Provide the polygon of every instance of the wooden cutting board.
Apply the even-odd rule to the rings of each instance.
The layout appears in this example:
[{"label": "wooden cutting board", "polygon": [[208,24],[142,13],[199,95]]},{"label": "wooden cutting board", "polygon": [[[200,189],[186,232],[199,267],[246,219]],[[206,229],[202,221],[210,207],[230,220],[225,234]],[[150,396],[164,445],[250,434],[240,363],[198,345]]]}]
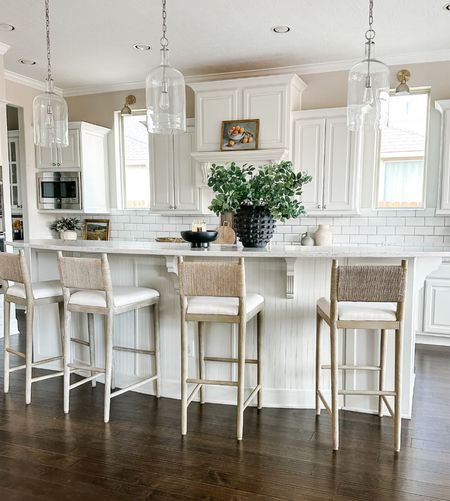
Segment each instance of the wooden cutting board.
[{"label": "wooden cutting board", "polygon": [[236,241],[236,236],[235,232],[231,227],[229,223],[230,222],[225,221],[222,225],[217,228],[218,234],[218,236],[214,243],[217,244],[234,244]]}]

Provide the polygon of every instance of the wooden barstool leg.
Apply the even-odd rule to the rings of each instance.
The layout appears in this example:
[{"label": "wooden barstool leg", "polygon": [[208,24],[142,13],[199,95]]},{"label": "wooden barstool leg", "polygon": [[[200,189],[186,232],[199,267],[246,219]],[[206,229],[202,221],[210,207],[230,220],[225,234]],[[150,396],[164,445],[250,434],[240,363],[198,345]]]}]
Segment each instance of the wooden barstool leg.
[{"label": "wooden barstool leg", "polygon": [[[386,354],[386,332],[383,328],[380,333],[380,361],[379,384],[379,391],[383,391],[385,384],[385,376]],[[379,395],[378,410],[378,414],[381,418],[383,415],[383,398]]]},{"label": "wooden barstool leg", "polygon": [[337,339],[338,331],[333,325],[330,328],[331,354],[331,398],[332,424],[333,446],[334,451],[339,449],[339,425],[338,392],[338,354]]},{"label": "wooden barstool leg", "polygon": [[155,380],[155,385],[154,389],[156,398],[160,398],[161,379],[160,358],[160,323],[159,302],[155,302],[152,308],[153,314],[154,345],[155,356],[155,374],[157,377]]},{"label": "wooden barstool leg", "polygon": [[184,318],[185,310],[182,306],[181,335],[181,434],[186,436],[187,430],[187,411],[188,387],[187,383],[188,373],[188,339],[187,324]]},{"label": "wooden barstool leg", "polygon": [[318,312],[316,314],[316,352],[315,375],[315,403],[316,415],[320,415],[321,408],[321,404],[319,396],[320,386],[321,360],[321,327],[322,319]]},{"label": "wooden barstool leg", "polygon": [[9,392],[10,370],[10,355],[7,349],[10,348],[10,317],[11,305],[9,301],[5,300],[4,303],[4,317],[3,319],[4,323],[3,327],[4,333],[4,392],[7,393]]},{"label": "wooden barstool leg", "polygon": [[112,366],[112,362],[113,352],[112,348],[113,344],[114,318],[113,313],[111,312],[105,316],[105,336],[106,340],[105,345],[105,377],[104,400],[104,422],[108,424],[110,417],[111,392]]},{"label": "wooden barstool leg", "polygon": [[[205,355],[205,348],[204,329],[205,327],[204,322],[197,322],[198,334],[198,369],[199,379],[205,379],[205,363],[204,359]],[[200,403],[204,405],[205,399],[205,387],[203,384],[200,389]]]},{"label": "wooden barstool leg", "polygon": [[263,344],[264,310],[261,310],[257,315],[257,371],[257,383],[260,387],[257,397],[257,408],[262,410],[262,400],[263,396],[262,392],[263,378],[263,369],[262,360]]},{"label": "wooden barstool leg", "polygon": [[395,344],[395,394],[394,427],[394,448],[396,452],[400,451],[401,445],[401,404],[402,394],[401,390],[402,386],[402,374],[403,342],[403,337],[402,326],[394,332],[396,337]]},{"label": "wooden barstool leg", "polygon": [[25,397],[27,405],[31,403],[31,396],[32,374],[33,350],[33,324],[34,308],[31,302],[27,304],[26,319],[26,352],[25,365],[26,363],[25,372]]},{"label": "wooden barstool leg", "polygon": [[65,308],[64,315],[64,338],[63,342],[64,370],[64,412],[66,415],[69,411],[70,385],[70,370],[69,365],[71,361],[71,312]]},{"label": "wooden barstool leg", "polygon": [[[88,312],[87,317],[88,327],[89,347],[90,365],[96,367],[96,358],[95,341],[94,318],[94,314]],[[96,387],[96,379],[92,379],[92,388]],[[96,373],[91,370],[91,376],[94,376]]]},{"label": "wooden barstool leg", "polygon": [[246,326],[245,314],[242,315],[239,323],[238,344],[238,384],[237,407],[237,440],[242,440],[243,436],[243,426],[244,404],[245,375],[245,348]]}]

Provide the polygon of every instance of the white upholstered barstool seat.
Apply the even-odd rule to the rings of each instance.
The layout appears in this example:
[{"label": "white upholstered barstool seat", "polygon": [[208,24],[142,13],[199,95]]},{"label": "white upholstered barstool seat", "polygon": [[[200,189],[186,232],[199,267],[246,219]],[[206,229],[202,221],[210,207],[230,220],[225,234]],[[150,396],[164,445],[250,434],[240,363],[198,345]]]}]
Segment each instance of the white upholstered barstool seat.
[{"label": "white upholstered barstool seat", "polygon": [[[120,286],[113,286],[112,291],[114,308],[126,311],[128,306],[132,309],[136,309],[136,304],[142,301],[144,302],[155,299],[159,299],[159,292],[151,288]],[[102,291],[90,290],[75,291],[70,297],[69,304],[74,305],[89,307],[93,309],[100,307],[107,308],[106,293]]]},{"label": "white upholstered barstool seat", "polygon": [[[237,316],[239,313],[239,298],[227,297],[201,296],[188,298],[186,313],[195,315],[220,315]],[[250,320],[261,308],[264,304],[264,297],[255,293],[246,294],[245,301],[245,310],[247,320]]]},{"label": "white upholstered barstool seat", "polygon": [[[244,260],[240,258],[239,263],[219,262],[186,262],[179,257],[178,268],[180,287],[181,311],[181,352],[182,356],[181,379],[182,435],[187,434],[187,407],[199,391],[200,393],[200,404],[205,402],[205,385],[233,386],[237,388],[237,439],[241,441],[243,434],[243,415],[245,409],[256,396],[259,410],[262,406],[262,365],[261,361],[264,303],[264,297],[255,293],[246,294]],[[221,323],[236,324],[238,328],[238,358],[205,355],[205,323]],[[188,378],[188,339],[187,322],[196,322],[198,331],[198,378]],[[205,362],[238,364],[237,381],[207,379]],[[246,345],[246,324],[256,316],[256,358],[249,359],[245,357]],[[249,396],[244,401],[245,375],[245,364],[252,364],[256,366],[256,385],[250,392]],[[188,384],[195,384],[190,394],[188,392]]]},{"label": "white upholstered barstool seat", "polygon": [[[35,377],[32,376],[32,368],[41,365],[62,359],[62,354],[53,357],[33,362],[33,327],[35,308],[45,304],[58,304],[59,310],[61,333],[63,329],[63,294],[61,285],[58,280],[36,282],[32,284],[23,250],[16,254],[0,253],[0,279],[2,283],[4,294],[4,391],[8,394],[10,383],[10,373],[19,370],[25,369],[25,396],[26,404],[31,404],[31,387],[34,382],[64,375],[62,371]],[[10,348],[10,308],[11,302],[26,307],[26,352],[20,352]],[[25,364],[10,368],[10,354],[25,360]]]},{"label": "white upholstered barstool seat", "polygon": [[[338,266],[337,260],[332,261],[330,299],[320,298],[317,302],[316,343],[316,413],[320,414],[321,402],[332,417],[333,449],[338,450],[339,443],[338,395],[365,395],[378,397],[378,415],[383,416],[383,403],[394,419],[394,449],[400,451],[401,427],[401,385],[404,303],[407,271],[407,263],[404,259],[400,266]],[[338,337],[339,329],[363,329],[373,331],[380,331],[380,346],[379,365],[351,365],[338,363]],[[339,371],[374,371],[379,373],[377,390],[339,388]],[[386,357],[386,334],[388,330],[395,330],[395,357],[394,390],[385,389]],[[323,320],[328,324],[330,331],[330,347],[331,363],[321,365],[321,324]],[[331,404],[328,403],[320,387],[321,369],[331,369]],[[394,398],[394,409],[390,404],[388,398]]]}]

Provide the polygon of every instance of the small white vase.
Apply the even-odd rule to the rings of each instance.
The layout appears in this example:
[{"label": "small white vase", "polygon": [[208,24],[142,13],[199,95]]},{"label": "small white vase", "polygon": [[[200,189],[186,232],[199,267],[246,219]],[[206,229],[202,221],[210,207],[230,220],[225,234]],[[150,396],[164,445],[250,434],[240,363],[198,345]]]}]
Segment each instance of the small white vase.
[{"label": "small white vase", "polygon": [[315,245],[318,246],[331,246],[332,244],[332,232],[329,224],[319,224],[318,229],[315,234]]},{"label": "small white vase", "polygon": [[60,239],[65,240],[77,240],[77,232],[73,230],[65,230],[67,231],[60,232]]}]

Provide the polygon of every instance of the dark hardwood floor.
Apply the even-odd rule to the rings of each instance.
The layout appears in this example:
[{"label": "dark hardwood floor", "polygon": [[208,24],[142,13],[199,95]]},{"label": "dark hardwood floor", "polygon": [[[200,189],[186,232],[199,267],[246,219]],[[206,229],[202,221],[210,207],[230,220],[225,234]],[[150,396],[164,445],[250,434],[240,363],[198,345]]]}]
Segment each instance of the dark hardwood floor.
[{"label": "dark hardwood floor", "polygon": [[[245,412],[245,440],[240,444],[235,441],[235,408],[231,406],[191,404],[189,415],[189,434],[183,439],[179,436],[180,402],[163,398],[157,401],[153,397],[132,393],[119,397],[112,402],[111,422],[106,426],[102,421],[102,384],[94,391],[87,384],[72,393],[70,415],[64,416],[62,409],[62,379],[39,382],[33,386],[33,404],[25,407],[23,373],[12,375],[11,393],[0,396],[0,500],[58,500],[84,500],[202,499],[237,500],[281,499],[298,500],[399,500],[405,501],[450,500],[450,348],[418,347],[416,360],[417,372],[414,418],[403,422],[403,448],[399,456],[392,452],[392,419],[348,412],[341,412],[341,450],[335,455],[331,450],[330,419],[324,414],[317,420],[313,410],[264,409],[259,412],[251,407]],[[23,343],[22,336],[14,336],[16,345]]]}]

